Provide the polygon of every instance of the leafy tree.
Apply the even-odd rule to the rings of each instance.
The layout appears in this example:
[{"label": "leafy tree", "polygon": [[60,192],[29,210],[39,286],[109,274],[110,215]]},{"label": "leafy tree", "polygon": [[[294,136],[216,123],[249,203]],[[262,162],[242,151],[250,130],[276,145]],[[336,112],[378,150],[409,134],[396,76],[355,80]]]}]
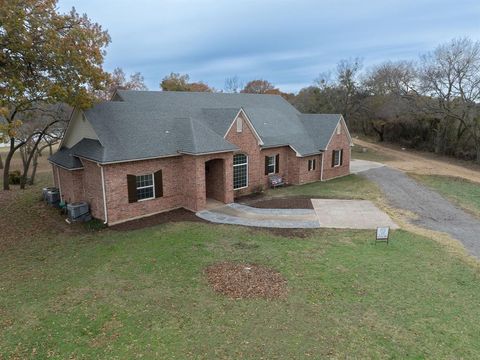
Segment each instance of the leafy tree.
[{"label": "leafy tree", "polygon": [[10,142],[10,148],[5,160],[4,169],[4,189],[9,190],[8,177],[11,159],[16,151],[33,137],[43,136],[44,131],[31,133],[26,139],[17,142],[17,134],[23,123],[21,115],[39,106],[39,104],[60,102],[83,108],[90,107],[95,99],[95,91],[105,88],[107,75],[102,68],[105,53],[104,49],[110,41],[109,35],[97,23],[93,23],[86,15],[80,15],[73,9],[67,14],[57,13],[57,0],[0,0],[0,110],[4,120],[1,126],[0,132],[4,134],[4,140]]},{"label": "leafy tree", "polygon": [[188,84],[188,91],[195,92],[211,92],[215,91],[206,84],[202,82],[196,82]]},{"label": "leafy tree", "polygon": [[277,90],[278,91],[273,84],[272,84],[266,80],[258,79],[259,80],[255,80],[249,81],[241,91],[241,93],[242,93],[265,94],[269,92]]},{"label": "leafy tree", "polygon": [[163,78],[160,86],[163,91],[181,91],[204,92],[212,92],[215,91],[203,82],[197,82],[189,83],[190,77],[188,74],[171,73],[171,74]]}]

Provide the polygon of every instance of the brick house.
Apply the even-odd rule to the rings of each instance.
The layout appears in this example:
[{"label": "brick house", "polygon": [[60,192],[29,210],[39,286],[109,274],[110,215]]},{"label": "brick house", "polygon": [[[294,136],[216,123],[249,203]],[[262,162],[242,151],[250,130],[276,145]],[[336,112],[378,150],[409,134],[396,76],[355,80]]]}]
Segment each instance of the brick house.
[{"label": "brick house", "polygon": [[255,192],[268,186],[269,175],[278,174],[289,184],[301,184],[314,181],[322,181],[349,174],[351,138],[342,115],[324,114],[301,114],[282,97],[274,95],[208,93],[139,91],[119,90],[110,101],[99,104],[86,111],[74,110],[59,150],[48,159],[52,163],[55,186],[59,188],[62,199],[67,202],[86,201],[90,204],[92,215],[110,225],[182,207],[193,211],[204,210],[208,197],[226,203],[233,202],[235,197]]}]

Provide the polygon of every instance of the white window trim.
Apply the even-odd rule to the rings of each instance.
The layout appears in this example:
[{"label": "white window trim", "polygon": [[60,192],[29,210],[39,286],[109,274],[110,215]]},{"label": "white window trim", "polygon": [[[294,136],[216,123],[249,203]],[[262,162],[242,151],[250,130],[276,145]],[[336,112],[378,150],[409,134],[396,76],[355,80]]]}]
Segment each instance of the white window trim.
[{"label": "white window trim", "polygon": [[153,197],[146,198],[142,199],[137,199],[137,202],[140,202],[155,199],[155,177],[154,173],[149,173],[151,174],[146,174],[136,175],[136,177],[141,176],[146,176],[151,175],[152,177],[152,185],[137,187],[136,186],[136,191],[138,191],[140,189],[148,188],[152,187],[153,193]]},{"label": "white window trim", "polygon": [[[249,162],[248,155],[243,153],[240,154],[245,155],[246,159],[246,163],[238,164],[234,164],[233,167],[242,166],[246,165],[246,185],[242,187],[237,188],[233,187],[233,190],[240,190],[248,187],[249,179]],[[234,183],[233,179],[232,177],[232,182]],[[234,187],[234,184],[233,185]]]},{"label": "white window trim", "polygon": [[[311,159],[309,160],[308,161],[308,170],[309,172],[317,170],[316,169],[316,162],[315,160],[317,159]],[[312,166],[309,165],[311,164]]]},{"label": "white window trim", "polygon": [[[277,172],[276,155],[271,155],[273,156],[268,156],[270,162],[270,158],[273,158],[273,172],[268,172],[268,175],[275,174]],[[272,165],[268,164],[268,168]]]},{"label": "white window trim", "polygon": [[[340,150],[333,150],[334,152],[338,152],[339,154],[338,160],[338,164],[334,164],[334,168],[336,167],[340,167],[342,162],[343,153],[343,149],[338,149]],[[334,156],[334,153],[331,155]]]}]

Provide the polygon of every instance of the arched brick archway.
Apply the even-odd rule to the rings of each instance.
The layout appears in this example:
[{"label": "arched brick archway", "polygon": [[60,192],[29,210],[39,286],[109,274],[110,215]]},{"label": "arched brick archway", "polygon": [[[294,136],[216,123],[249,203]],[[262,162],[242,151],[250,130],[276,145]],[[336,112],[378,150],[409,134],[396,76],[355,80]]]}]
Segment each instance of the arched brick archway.
[{"label": "arched brick archway", "polygon": [[225,160],[216,158],[205,162],[205,179],[206,199],[211,198],[223,202],[225,201]]}]

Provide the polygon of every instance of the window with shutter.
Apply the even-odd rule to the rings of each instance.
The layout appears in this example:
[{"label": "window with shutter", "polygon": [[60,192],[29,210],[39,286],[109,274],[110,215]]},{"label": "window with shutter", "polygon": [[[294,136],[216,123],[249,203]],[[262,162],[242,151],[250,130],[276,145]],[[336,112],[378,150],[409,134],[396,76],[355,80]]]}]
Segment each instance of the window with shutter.
[{"label": "window with shutter", "polygon": [[276,156],[266,156],[265,159],[265,175],[268,175],[276,173]]}]

